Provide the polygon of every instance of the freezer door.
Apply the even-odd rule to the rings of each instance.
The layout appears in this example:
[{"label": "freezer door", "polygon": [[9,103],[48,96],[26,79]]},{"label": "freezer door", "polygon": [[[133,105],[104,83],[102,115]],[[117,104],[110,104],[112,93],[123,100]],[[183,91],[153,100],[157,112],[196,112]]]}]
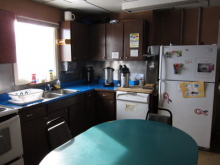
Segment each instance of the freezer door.
[{"label": "freezer door", "polygon": [[188,81],[198,81],[215,82],[216,67],[217,55],[217,45],[201,45],[199,46],[161,46],[160,57],[160,72],[159,76],[161,80],[167,80]]},{"label": "freezer door", "polygon": [[178,128],[189,134],[197,142],[198,146],[206,148],[210,148],[210,144],[211,130],[213,110],[214,94],[214,83],[205,83],[205,97],[201,98],[183,98],[181,90],[179,86],[181,82],[175,81],[159,81],[160,88],[160,92],[159,107],[164,108],[171,110],[173,117],[173,126]]}]

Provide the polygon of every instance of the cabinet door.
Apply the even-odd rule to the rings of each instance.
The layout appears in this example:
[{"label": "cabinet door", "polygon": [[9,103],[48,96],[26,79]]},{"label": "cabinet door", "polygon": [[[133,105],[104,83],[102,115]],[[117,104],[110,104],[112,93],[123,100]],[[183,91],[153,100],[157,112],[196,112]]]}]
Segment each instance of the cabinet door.
[{"label": "cabinet door", "polygon": [[88,129],[93,126],[95,125],[95,114],[94,99],[95,95],[93,91],[91,92],[86,93],[86,129]]},{"label": "cabinet door", "polygon": [[101,123],[109,121],[116,120],[115,102],[114,100],[99,100],[99,102],[97,102],[97,112],[98,116],[97,116],[98,118],[97,119],[98,123]]},{"label": "cabinet door", "polygon": [[106,56],[108,60],[122,60],[123,58],[123,23],[117,23],[115,24],[106,24]]},{"label": "cabinet door", "polygon": [[90,60],[98,61],[103,60],[105,60],[106,56],[105,58],[105,24],[97,24],[95,25],[90,25]]},{"label": "cabinet door", "polygon": [[61,45],[59,46],[60,50],[61,61],[71,61],[84,60],[88,59],[89,47],[89,26],[85,24],[80,23],[71,21],[64,21],[60,23],[60,34],[59,38],[62,39],[71,39],[71,44]]},{"label": "cabinet door", "polygon": [[73,138],[74,137],[83,132],[86,130],[85,121],[86,116],[85,109],[85,102],[81,102],[81,103],[76,104],[69,107],[69,119],[70,127],[72,134]]},{"label": "cabinet door", "polygon": [[101,122],[111,121],[116,119],[116,114],[115,97],[115,93],[111,92],[101,91],[97,91],[96,94],[96,114],[95,116],[96,120],[96,124],[103,123]]},{"label": "cabinet door", "polygon": [[6,11],[0,10],[0,63],[16,63],[16,55],[15,40],[14,25],[15,17],[14,13]]},{"label": "cabinet door", "polygon": [[88,59],[89,49],[89,26],[85,24],[80,23],[72,21],[71,22],[71,35],[72,53],[72,59],[73,61],[78,60],[86,60]]},{"label": "cabinet door", "polygon": [[[60,32],[59,39],[71,39],[71,31],[70,33],[71,26],[71,22],[69,21],[64,21],[60,23]],[[71,52],[71,44],[66,44],[68,45],[59,45],[59,48],[61,61],[72,61]]]},{"label": "cabinet door", "polygon": [[41,117],[24,123],[21,123],[22,138],[23,142],[23,146],[24,154],[23,154],[25,165],[38,165],[40,162],[47,154],[49,152],[46,137],[45,130],[46,122],[45,117]]},{"label": "cabinet door", "polygon": [[[146,21],[141,20],[139,21],[124,22],[124,59],[127,60],[142,60],[143,54],[147,53],[146,52],[148,35],[147,30],[147,26]],[[131,44],[133,36],[134,38],[135,36],[137,40],[136,40],[137,42]],[[133,45],[135,46],[132,46]]]}]

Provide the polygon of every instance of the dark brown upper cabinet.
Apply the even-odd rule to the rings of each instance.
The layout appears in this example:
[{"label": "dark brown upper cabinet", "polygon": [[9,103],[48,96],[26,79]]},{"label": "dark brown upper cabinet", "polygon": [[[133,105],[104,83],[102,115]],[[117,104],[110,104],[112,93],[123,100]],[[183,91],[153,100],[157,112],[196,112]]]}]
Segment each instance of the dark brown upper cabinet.
[{"label": "dark brown upper cabinet", "polygon": [[123,58],[123,23],[117,23],[115,24],[106,24],[106,59],[109,60],[122,60]]},{"label": "dark brown upper cabinet", "polygon": [[139,21],[134,21],[124,22],[124,60],[142,60],[142,57],[146,52],[148,44],[148,25],[146,21],[145,20],[141,20]]},{"label": "dark brown upper cabinet", "polygon": [[72,21],[62,21],[60,25],[60,35],[59,39],[71,39],[70,44],[68,44],[60,45],[60,53],[61,61],[73,61],[86,60],[88,59],[89,49],[89,27],[88,25]]},{"label": "dark brown upper cabinet", "polygon": [[105,43],[106,45],[105,38],[105,24],[93,24],[95,25],[90,25],[90,55],[89,53],[90,58],[88,59],[95,61],[105,60],[106,59],[105,50]]},{"label": "dark brown upper cabinet", "polygon": [[14,13],[6,11],[0,10],[0,63],[16,63],[16,55],[15,38],[14,25],[15,17]]}]

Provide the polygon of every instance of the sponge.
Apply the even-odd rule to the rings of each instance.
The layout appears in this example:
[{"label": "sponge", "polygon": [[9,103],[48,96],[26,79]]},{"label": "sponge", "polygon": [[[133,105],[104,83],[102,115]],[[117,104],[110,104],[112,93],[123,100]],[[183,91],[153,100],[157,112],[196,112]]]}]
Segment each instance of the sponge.
[{"label": "sponge", "polygon": [[54,87],[56,90],[61,89],[59,85],[55,84],[54,83]]}]

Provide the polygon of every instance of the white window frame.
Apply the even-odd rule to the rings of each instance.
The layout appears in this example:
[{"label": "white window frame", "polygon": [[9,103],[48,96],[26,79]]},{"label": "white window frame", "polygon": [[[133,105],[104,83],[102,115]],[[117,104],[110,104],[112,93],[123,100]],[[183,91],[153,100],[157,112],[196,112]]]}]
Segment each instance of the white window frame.
[{"label": "white window frame", "polygon": [[[29,23],[35,25],[41,25],[49,27],[54,27],[55,29],[55,38],[54,42],[55,46],[55,62],[56,68],[54,72],[53,70],[54,80],[55,80],[59,78],[59,67],[58,46],[55,41],[58,37],[58,32],[59,24],[45,21],[41,20],[35,19],[30,18],[21,16],[17,16],[17,20],[16,21],[20,22]],[[16,86],[21,85],[30,84],[31,82],[27,80],[22,81],[18,79],[18,68],[17,63],[15,63],[13,64],[14,74],[14,78],[15,84]],[[46,72],[45,75],[47,76]],[[48,73],[49,75],[49,70]],[[39,83],[41,83],[40,81]],[[30,76],[31,78],[31,75]]]}]

